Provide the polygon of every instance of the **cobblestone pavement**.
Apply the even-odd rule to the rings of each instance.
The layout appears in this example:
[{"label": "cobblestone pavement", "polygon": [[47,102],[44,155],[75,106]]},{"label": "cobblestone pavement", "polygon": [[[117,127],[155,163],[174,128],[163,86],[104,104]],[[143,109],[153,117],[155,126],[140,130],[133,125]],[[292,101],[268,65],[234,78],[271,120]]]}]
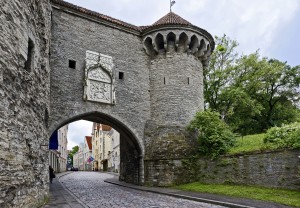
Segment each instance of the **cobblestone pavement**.
[{"label": "cobblestone pavement", "polygon": [[67,189],[71,192],[84,204],[88,207],[92,208],[97,207],[106,208],[104,207],[115,208],[182,208],[221,208],[222,206],[213,205],[199,202],[191,201],[183,199],[152,193],[136,190],[124,187],[117,186],[110,184],[104,182],[104,180],[115,177],[115,176],[109,174],[96,172],[74,172],[74,173],[63,176],[60,180]]}]

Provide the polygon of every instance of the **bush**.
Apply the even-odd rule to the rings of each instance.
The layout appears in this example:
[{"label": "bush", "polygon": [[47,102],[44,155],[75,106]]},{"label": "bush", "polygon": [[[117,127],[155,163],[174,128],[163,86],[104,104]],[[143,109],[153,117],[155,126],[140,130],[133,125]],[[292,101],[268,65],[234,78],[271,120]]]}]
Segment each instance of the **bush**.
[{"label": "bush", "polygon": [[264,143],[271,146],[279,149],[282,148],[300,148],[300,123],[293,123],[288,125],[284,125],[281,127],[273,127],[268,130],[264,138]]},{"label": "bush", "polygon": [[227,125],[220,118],[220,114],[214,111],[207,110],[202,112],[198,112],[188,127],[188,130],[193,131],[197,130],[198,132],[199,152],[204,155],[211,156],[215,158],[222,154],[226,153],[235,143],[235,136]]}]

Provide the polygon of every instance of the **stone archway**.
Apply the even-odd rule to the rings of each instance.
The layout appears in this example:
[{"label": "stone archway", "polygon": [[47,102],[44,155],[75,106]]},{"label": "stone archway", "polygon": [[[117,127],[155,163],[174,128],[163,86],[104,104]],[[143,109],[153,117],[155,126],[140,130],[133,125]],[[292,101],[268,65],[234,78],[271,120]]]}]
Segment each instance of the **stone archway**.
[{"label": "stone archway", "polygon": [[69,118],[64,119],[58,126],[50,128],[50,133],[58,129],[64,125],[80,120],[85,120],[89,121],[103,124],[108,125],[120,133],[120,171],[119,180],[139,185],[143,185],[144,181],[144,167],[143,162],[144,154],[143,150],[142,145],[136,136],[130,128],[120,121],[110,116],[103,113],[97,112],[90,112],[88,113],[82,114]]}]

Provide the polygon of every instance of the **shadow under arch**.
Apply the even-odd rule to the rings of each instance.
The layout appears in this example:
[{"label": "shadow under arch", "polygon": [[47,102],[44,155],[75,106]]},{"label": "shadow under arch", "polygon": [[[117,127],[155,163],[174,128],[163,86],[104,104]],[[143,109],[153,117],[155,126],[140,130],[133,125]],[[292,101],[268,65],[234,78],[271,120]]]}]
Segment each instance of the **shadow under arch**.
[{"label": "shadow under arch", "polygon": [[50,130],[50,135],[56,130],[67,124],[80,120],[87,120],[87,121],[99,123],[111,126],[114,129],[120,133],[120,171],[119,180],[139,185],[143,185],[144,181],[144,167],[143,163],[144,153],[143,151],[144,149],[142,145],[132,130],[120,121],[113,117],[109,115],[96,111],[92,111],[94,112],[90,112],[74,116],[72,118],[68,118],[56,126],[55,129]]}]

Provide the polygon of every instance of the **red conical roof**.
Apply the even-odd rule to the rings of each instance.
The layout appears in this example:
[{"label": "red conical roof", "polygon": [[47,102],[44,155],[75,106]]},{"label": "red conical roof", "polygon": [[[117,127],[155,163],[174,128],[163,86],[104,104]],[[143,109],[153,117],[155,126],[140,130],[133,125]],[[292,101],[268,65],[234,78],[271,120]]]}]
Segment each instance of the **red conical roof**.
[{"label": "red conical roof", "polygon": [[153,24],[152,25],[152,26],[163,25],[173,24],[186,25],[192,25],[192,24],[178,15],[172,12],[170,12],[164,16],[157,21]]}]

